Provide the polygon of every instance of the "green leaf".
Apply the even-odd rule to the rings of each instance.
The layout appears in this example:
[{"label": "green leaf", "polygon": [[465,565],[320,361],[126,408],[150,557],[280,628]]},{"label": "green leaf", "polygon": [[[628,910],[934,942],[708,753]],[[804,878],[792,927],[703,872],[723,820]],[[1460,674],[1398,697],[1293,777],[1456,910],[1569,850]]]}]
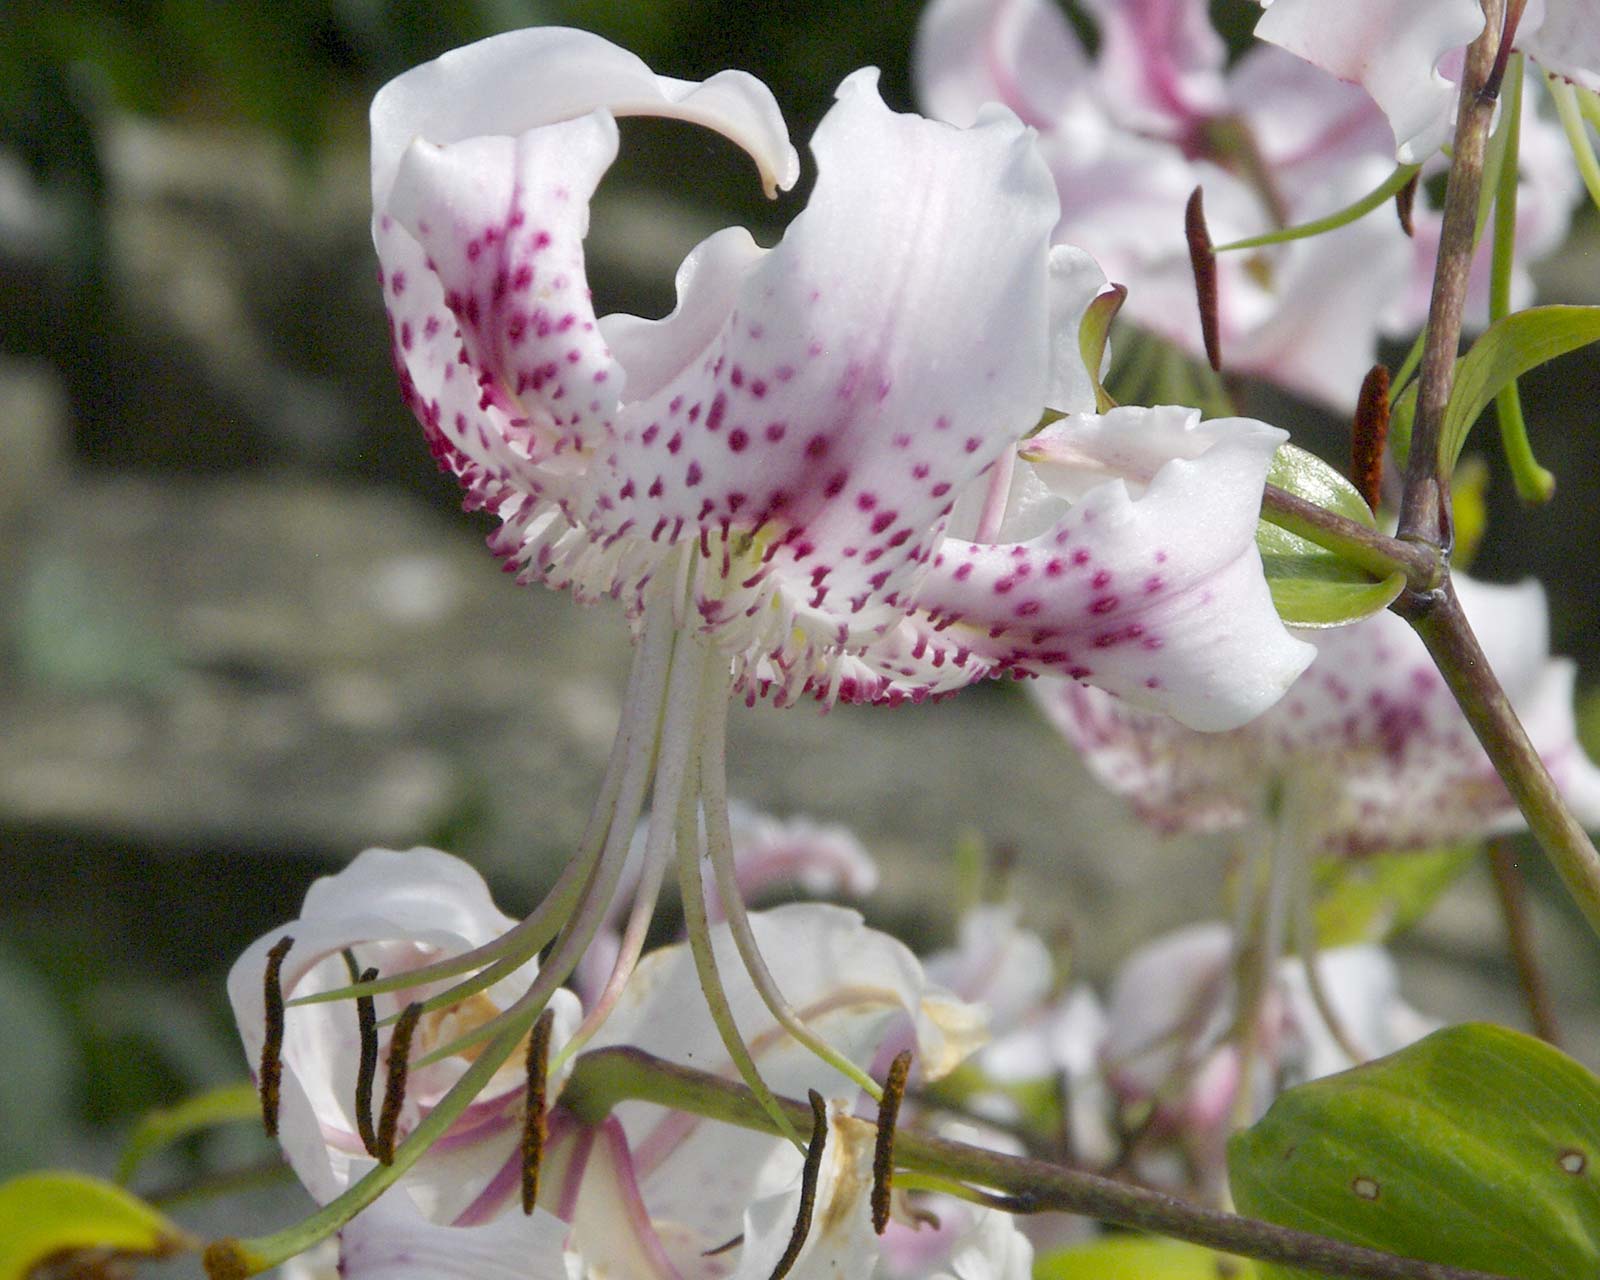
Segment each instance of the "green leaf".
[{"label": "green leaf", "polygon": [[1378,855],[1354,860],[1346,858],[1326,859],[1317,865],[1316,933],[1319,947],[1332,947],[1390,940],[1419,921],[1439,897],[1482,852],[1477,846],[1467,845]]},{"label": "green leaf", "polygon": [[[1565,1280],[1600,1272],[1600,1078],[1542,1041],[1496,1025],[1469,1024],[1443,1029],[1394,1055],[1285,1092],[1256,1126],[1235,1136],[1229,1147],[1230,1180],[1241,1213],[1407,1256],[1531,1280]],[[1262,1280],[1310,1277],[1304,1272],[1261,1265]]]},{"label": "green leaf", "polygon": [[224,1124],[258,1120],[261,1113],[260,1099],[256,1086],[248,1082],[241,1082],[199,1094],[173,1106],[149,1112],[136,1126],[123,1151],[114,1176],[118,1185],[127,1185],[143,1161],[190,1134]]},{"label": "green leaf", "polygon": [[1237,1280],[1251,1280],[1256,1273],[1252,1263],[1185,1242],[1133,1236],[1122,1236],[1050,1252],[1036,1258],[1032,1280],[1217,1280],[1223,1273]]},{"label": "green leaf", "polygon": [[1600,307],[1554,305],[1528,309],[1508,316],[1491,324],[1457,363],[1451,397],[1446,409],[1441,438],[1441,455],[1453,469],[1472,426],[1497,393],[1522,374],[1561,355],[1600,340]]},{"label": "green leaf", "polygon": [[[1320,546],[1264,520],[1258,526],[1257,541],[1273,602],[1284,622],[1292,626],[1319,627],[1342,625],[1365,618],[1387,607],[1405,586],[1404,574],[1398,573],[1380,581]],[[1376,522],[1364,499],[1347,478],[1319,458],[1290,444],[1279,448],[1267,478],[1270,483],[1375,530]]]},{"label": "green leaf", "polygon": [[79,1250],[109,1250],[119,1254],[156,1258],[165,1257],[196,1247],[195,1241],[156,1210],[121,1188],[83,1175],[61,1172],[41,1172],[24,1175],[0,1184],[0,1224],[0,1280],[25,1280],[42,1261],[58,1254]]}]

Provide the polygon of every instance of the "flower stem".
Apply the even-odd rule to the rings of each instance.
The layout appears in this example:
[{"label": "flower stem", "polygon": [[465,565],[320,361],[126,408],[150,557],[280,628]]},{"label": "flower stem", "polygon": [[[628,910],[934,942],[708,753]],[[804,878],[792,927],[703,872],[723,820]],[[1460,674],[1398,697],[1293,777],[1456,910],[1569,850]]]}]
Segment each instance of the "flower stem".
[{"label": "flower stem", "polygon": [[1531,830],[1596,933],[1600,935],[1600,853],[1567,808],[1552,777],[1528,737],[1473,634],[1449,583],[1431,596],[1409,604],[1406,613],[1445,678],[1484,749],[1528,821]]},{"label": "flower stem", "polygon": [[[991,1189],[1010,1198],[1010,1207],[1027,1212],[1060,1211],[1185,1240],[1222,1251],[1290,1267],[1361,1280],[1504,1280],[1487,1273],[1404,1257],[1199,1206],[1170,1195],[1043,1162],[902,1130],[896,1135],[896,1165],[908,1171]],[[630,1100],[648,1101],[764,1133],[778,1132],[774,1118],[740,1085],[627,1048],[611,1048],[580,1056],[562,1094],[562,1105],[588,1124],[598,1124],[619,1103]],[[809,1123],[809,1108],[795,1100],[783,1099],[778,1104],[792,1125]]]},{"label": "flower stem", "polygon": [[1537,1035],[1552,1045],[1561,1047],[1561,1034],[1553,1003],[1536,951],[1531,914],[1528,909],[1526,888],[1512,846],[1502,838],[1489,842],[1487,852],[1491,873],[1506,929],[1507,937],[1532,1026]]},{"label": "flower stem", "polygon": [[1262,518],[1328,550],[1382,580],[1397,572],[1404,573],[1411,590],[1431,591],[1443,573],[1443,562],[1438,550],[1392,537],[1322,507],[1269,483],[1263,492]]}]

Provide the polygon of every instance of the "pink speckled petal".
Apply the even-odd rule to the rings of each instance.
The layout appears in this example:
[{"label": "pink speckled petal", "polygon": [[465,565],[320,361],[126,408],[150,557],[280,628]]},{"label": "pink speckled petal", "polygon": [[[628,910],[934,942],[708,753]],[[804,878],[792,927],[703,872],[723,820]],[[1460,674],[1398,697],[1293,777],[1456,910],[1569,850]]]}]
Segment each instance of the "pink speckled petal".
[{"label": "pink speckled petal", "polygon": [[[582,241],[588,226],[588,201],[616,152],[616,124],[607,114],[601,113],[529,131],[516,138],[482,136],[445,146],[418,139],[402,158],[387,211],[426,254],[444,305],[439,324],[459,331],[463,369],[479,386],[478,412],[497,407],[505,417],[500,428],[536,461],[560,464],[559,454],[590,448],[603,435],[615,411],[621,379],[595,323],[585,276]],[[427,280],[412,285],[421,295]]]},{"label": "pink speckled petal", "polygon": [[1483,12],[1475,0],[1274,0],[1256,26],[1256,35],[1309,61],[1341,79],[1364,87],[1389,119],[1401,163],[1421,163],[1450,139],[1456,87],[1437,70],[1443,57],[1468,45],[1483,30]]},{"label": "pink speckled petal", "polygon": [[1057,673],[1098,685],[1203,730],[1226,730],[1251,719],[1276,701],[1310,661],[1314,651],[1286,632],[1270,602],[1254,538],[1266,466],[1285,433],[1245,418],[1200,423],[1197,410],[1121,408],[1100,417],[1075,414],[1031,440],[1025,458],[1049,443],[1061,493],[1078,492],[1078,470],[1125,475],[1082,490],[1077,502],[1044,533],[1023,543],[983,544],[947,540],[917,601],[945,636],[1001,667],[1028,674]]},{"label": "pink speckled petal", "polygon": [[1531,0],[1518,31],[1518,47],[1548,70],[1591,92],[1600,92],[1600,0]]},{"label": "pink speckled petal", "polygon": [[[599,471],[588,525],[605,535],[628,528],[663,543],[718,534],[750,553],[703,586],[700,607],[709,628],[758,612],[781,644],[798,629],[817,643],[851,646],[869,641],[900,617],[956,495],[1037,419],[1049,385],[1048,234],[1057,210],[1050,177],[1014,116],[994,109],[967,132],[886,110],[869,71],[848,78],[813,141],[820,174],[810,204],[766,255],[717,236],[696,252],[705,260],[685,274],[679,309],[657,327],[679,373],[666,378],[659,361],[645,377],[653,392],[627,405],[618,421],[618,446]],[[646,322],[606,322],[631,351],[646,347]]]},{"label": "pink speckled petal", "polygon": [[441,145],[477,136],[516,136],[536,127],[582,117],[602,108],[614,116],[647,115],[680,119],[721,132],[753,157],[769,191],[790,187],[799,175],[798,161],[774,98],[762,83],[742,71],[724,71],[699,84],[656,75],[637,56],[589,32],[555,27],[536,27],[501,34],[452,51],[389,82],[375,97],[371,108],[373,205],[378,210],[385,208],[403,154],[419,136]]},{"label": "pink speckled petal", "polygon": [[917,32],[913,58],[918,97],[932,115],[964,127],[973,123],[984,103],[997,102],[1011,109],[1026,123],[1042,130],[1051,128],[1073,90],[1089,76],[1088,58],[1057,5],[1047,0],[938,0],[925,8]]}]

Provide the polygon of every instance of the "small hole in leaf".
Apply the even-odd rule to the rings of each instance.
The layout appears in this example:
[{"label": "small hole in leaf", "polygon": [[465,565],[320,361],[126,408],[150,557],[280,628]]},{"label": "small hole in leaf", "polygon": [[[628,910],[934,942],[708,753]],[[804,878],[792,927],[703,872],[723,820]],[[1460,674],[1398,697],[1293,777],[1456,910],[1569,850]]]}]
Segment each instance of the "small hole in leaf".
[{"label": "small hole in leaf", "polygon": [[1585,1171],[1587,1164],[1586,1156],[1580,1151],[1573,1149],[1569,1149],[1562,1152],[1558,1158],[1559,1165],[1566,1172],[1573,1175],[1581,1175]]},{"label": "small hole in leaf", "polygon": [[1366,1200],[1373,1201],[1379,1199],[1380,1189],[1378,1182],[1368,1177],[1356,1177],[1351,1184],[1352,1191],[1359,1197]]}]

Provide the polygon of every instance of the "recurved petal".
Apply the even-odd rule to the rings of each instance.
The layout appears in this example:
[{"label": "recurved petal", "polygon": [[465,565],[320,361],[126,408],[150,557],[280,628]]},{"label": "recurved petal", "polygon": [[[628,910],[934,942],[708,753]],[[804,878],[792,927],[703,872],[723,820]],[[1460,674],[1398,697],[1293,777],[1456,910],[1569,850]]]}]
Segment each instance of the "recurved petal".
[{"label": "recurved petal", "polygon": [[[630,401],[618,421],[619,444],[597,476],[592,527],[668,541],[721,533],[740,558],[703,592],[701,609],[712,630],[782,599],[769,628],[785,644],[795,628],[830,647],[864,643],[898,618],[954,498],[1036,419],[1048,391],[1049,323],[1047,239],[1057,208],[1051,180],[1027,133],[1008,112],[992,111],[967,131],[886,109],[869,71],[848,78],[813,140],[820,175],[809,204],[776,248],[762,256],[725,238],[703,245],[675,314],[657,327],[681,370],[642,399]],[[619,327],[634,351],[646,341],[645,321]]]},{"label": "recurved petal", "polygon": [[1518,46],[1546,69],[1592,92],[1600,92],[1600,5],[1594,0],[1531,0],[1519,29]]},{"label": "recurved petal", "polygon": [[1222,75],[1226,59],[1226,46],[1211,24],[1208,6],[1201,0],[1089,0],[1088,5],[1100,27],[1101,46],[1096,67],[1111,110],[1132,128],[1182,139],[1194,123],[1222,112],[1227,104]]},{"label": "recurved petal", "polygon": [[[1245,418],[1199,424],[1197,411],[1124,408],[1102,417],[1075,416],[1054,424],[1050,447],[1057,462],[1070,451],[1082,455],[1081,466],[1115,469],[1149,481],[1138,497],[1120,476],[1088,489],[1049,531],[1024,543],[986,545],[947,539],[916,601],[947,643],[1020,674],[1061,674],[1105,688],[1141,706],[1165,712],[1193,728],[1222,731],[1246,722],[1276,702],[1315,654],[1286,631],[1271,603],[1254,539],[1266,466],[1285,433]],[[1147,467],[1169,448],[1169,458],[1151,473]]]},{"label": "recurved petal", "polygon": [[1287,49],[1342,79],[1363,86],[1388,117],[1401,163],[1419,163],[1434,154],[1450,137],[1456,87],[1437,70],[1447,54],[1462,49],[1484,29],[1483,12],[1475,0],[1273,0],[1256,26],[1257,37]]},{"label": "recurved petal", "polygon": [[768,191],[791,186],[798,176],[798,159],[773,96],[761,82],[741,71],[724,71],[699,84],[656,75],[636,56],[589,32],[557,27],[534,27],[497,35],[447,53],[390,81],[375,97],[371,109],[373,207],[384,208],[402,156],[418,136],[441,145],[483,135],[516,136],[539,126],[575,119],[601,108],[614,116],[649,115],[682,119],[720,132],[748,152],[757,163]]}]

